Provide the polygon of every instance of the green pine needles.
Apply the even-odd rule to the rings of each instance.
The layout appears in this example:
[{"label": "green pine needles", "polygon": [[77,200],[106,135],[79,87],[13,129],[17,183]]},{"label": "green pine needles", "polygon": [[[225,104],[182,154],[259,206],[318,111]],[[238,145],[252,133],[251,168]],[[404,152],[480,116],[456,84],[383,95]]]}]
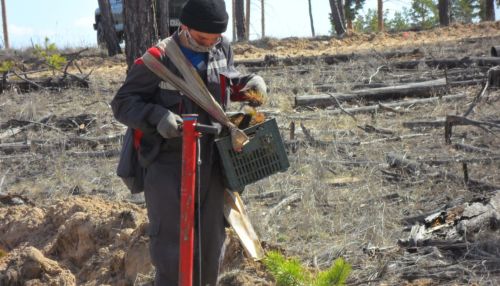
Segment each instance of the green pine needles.
[{"label": "green pine needles", "polygon": [[34,46],[34,54],[38,57],[44,59],[47,65],[53,70],[57,70],[61,68],[67,61],[67,59],[59,53],[57,47],[55,43],[51,43],[48,37],[46,37],[43,46],[36,44]]},{"label": "green pine needles", "polygon": [[317,286],[344,285],[350,273],[352,268],[350,264],[346,262],[343,258],[337,258],[333,263],[333,265],[328,269],[319,273],[318,274],[313,285]]},{"label": "green pine needles", "polygon": [[298,286],[305,285],[309,277],[308,277],[307,273],[298,260],[293,258],[291,259],[287,259],[280,253],[276,251],[270,251],[264,261],[265,265],[276,280],[276,286]]},{"label": "green pine needles", "polygon": [[351,271],[351,265],[340,258],[336,259],[333,264],[329,269],[320,272],[315,275],[299,263],[301,262],[294,258],[286,258],[280,253],[276,251],[269,252],[264,260],[265,265],[276,281],[276,286],[323,286],[344,285]]},{"label": "green pine needles", "polygon": [[5,61],[3,61],[0,65],[0,73],[3,74],[8,72],[14,68],[15,64],[13,61],[7,60]]}]

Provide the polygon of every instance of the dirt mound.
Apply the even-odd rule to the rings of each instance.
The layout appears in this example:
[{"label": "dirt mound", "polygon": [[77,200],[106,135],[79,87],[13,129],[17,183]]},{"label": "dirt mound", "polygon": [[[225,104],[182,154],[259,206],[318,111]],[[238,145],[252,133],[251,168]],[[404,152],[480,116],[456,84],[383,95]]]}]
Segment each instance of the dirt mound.
[{"label": "dirt mound", "polygon": [[12,285],[38,283],[53,285],[69,284],[74,284],[75,275],[80,283],[91,281],[95,285],[105,284],[126,285],[134,281],[139,274],[148,274],[152,269],[148,254],[146,230],[147,224],[145,210],[132,204],[116,202],[109,202],[93,197],[79,197],[55,202],[53,205],[40,207],[27,205],[13,206],[0,209],[0,216],[4,222],[0,227],[0,232],[3,233],[0,247],[10,250],[0,265],[0,273],[4,273],[0,279],[2,285]]},{"label": "dirt mound", "polygon": [[268,38],[248,43],[238,43],[234,44],[234,51],[237,59],[261,59],[268,55],[272,55],[281,57],[298,56],[313,56],[317,55],[347,53],[366,51],[382,51],[388,48],[413,48],[425,44],[440,42],[454,41],[462,39],[468,39],[472,40],[475,38],[500,36],[500,22],[486,22],[478,24],[455,24],[448,27],[438,28],[430,30],[414,32],[413,31],[393,33],[378,33],[362,34],[352,33],[341,39],[333,37],[301,38],[290,38],[279,40]]},{"label": "dirt mound", "polygon": [[29,246],[27,247],[21,247],[14,250],[9,254],[9,259],[0,265],[0,269],[5,273],[1,279],[2,285],[72,285],[76,284],[75,276],[67,269],[61,266],[59,263],[44,256],[41,251],[34,247]]},{"label": "dirt mound", "polygon": [[[149,258],[146,210],[134,204],[108,201],[95,197],[86,196],[60,200],[49,206],[23,205],[0,207],[0,217],[3,222],[0,226],[0,250],[5,249],[5,257],[0,256],[0,285],[73,285],[77,284],[90,285],[129,285],[151,281],[153,269]],[[269,285],[256,278],[266,276],[260,263],[247,260],[235,234],[228,230],[229,237],[223,269],[228,272],[221,285],[235,285],[233,281],[239,281],[236,285]]]}]

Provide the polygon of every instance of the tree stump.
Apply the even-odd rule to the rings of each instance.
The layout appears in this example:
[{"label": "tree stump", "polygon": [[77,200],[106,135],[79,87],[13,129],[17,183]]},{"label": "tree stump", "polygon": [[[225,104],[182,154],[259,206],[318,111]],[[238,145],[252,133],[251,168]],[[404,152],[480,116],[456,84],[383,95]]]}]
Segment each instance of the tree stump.
[{"label": "tree stump", "polygon": [[[489,74],[489,86],[492,87],[500,87],[500,69],[499,67],[495,67],[497,68],[492,69]],[[500,47],[498,47],[499,49],[499,53],[500,51]]]}]

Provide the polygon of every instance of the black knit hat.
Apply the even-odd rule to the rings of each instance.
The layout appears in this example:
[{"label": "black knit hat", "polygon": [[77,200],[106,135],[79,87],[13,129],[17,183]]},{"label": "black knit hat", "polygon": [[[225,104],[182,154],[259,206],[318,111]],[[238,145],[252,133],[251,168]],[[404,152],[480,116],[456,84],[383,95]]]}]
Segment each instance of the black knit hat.
[{"label": "black knit hat", "polygon": [[216,34],[222,33],[226,31],[228,22],[228,14],[227,14],[224,0],[189,0],[183,7],[180,17],[180,22],[188,27],[196,30],[202,32]]}]

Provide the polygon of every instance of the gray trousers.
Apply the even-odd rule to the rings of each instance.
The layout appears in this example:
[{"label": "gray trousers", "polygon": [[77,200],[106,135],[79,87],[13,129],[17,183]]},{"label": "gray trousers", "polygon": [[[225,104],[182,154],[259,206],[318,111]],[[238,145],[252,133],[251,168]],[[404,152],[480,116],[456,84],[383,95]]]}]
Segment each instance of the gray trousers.
[{"label": "gray trousers", "polygon": [[[178,286],[178,277],[180,222],[180,196],[181,174],[181,155],[177,153],[161,153],[158,157],[147,169],[145,180],[145,197],[149,221],[150,253],[153,264],[156,268],[155,286]],[[196,208],[195,219],[199,208],[201,215],[201,223],[196,222],[195,239],[194,272],[193,285],[215,286],[217,280],[221,251],[225,238],[225,225],[223,211],[223,199],[224,191],[223,178],[219,167],[216,163],[212,168],[202,165],[201,172],[201,203]],[[199,263],[198,235],[201,231],[201,285],[199,279]]]}]

